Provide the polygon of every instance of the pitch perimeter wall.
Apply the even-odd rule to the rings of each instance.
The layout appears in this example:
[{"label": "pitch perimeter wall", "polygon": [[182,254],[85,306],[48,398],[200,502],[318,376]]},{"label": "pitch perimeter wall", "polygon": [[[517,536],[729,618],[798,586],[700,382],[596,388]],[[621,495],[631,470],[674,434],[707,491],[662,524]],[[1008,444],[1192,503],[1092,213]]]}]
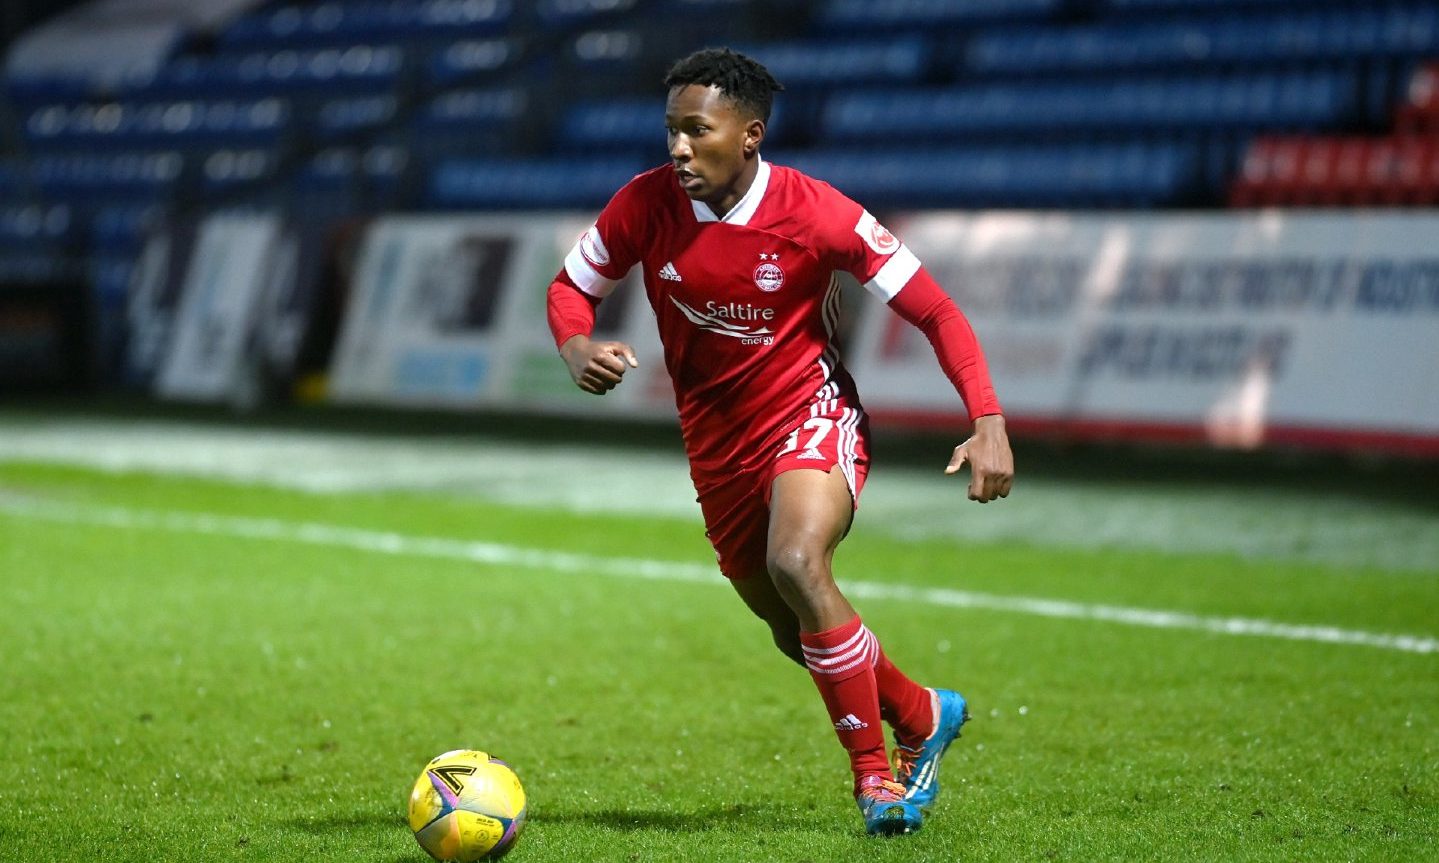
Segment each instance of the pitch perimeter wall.
[{"label": "pitch perimeter wall", "polygon": [[[1439,457],[1439,214],[1263,212],[1239,214],[1089,214],[1014,212],[889,214],[884,220],[952,294],[979,333],[1012,428],[1018,433],[1255,448],[1291,446]],[[481,408],[661,419],[673,416],[672,393],[637,269],[600,308],[599,335],[631,342],[643,361],[620,388],[600,400],[575,390],[554,351],[545,320],[545,287],[592,214],[382,216],[363,228],[346,267],[325,397],[337,403],[452,409]],[[277,330],[292,352],[315,286],[296,282],[327,268],[295,259],[334,251],[298,242],[280,215],[220,213],[201,223],[189,264],[139,268],[131,321],[155,332],[130,366],[150,369],[157,394],[191,400],[227,400],[246,387],[258,353],[274,356]],[[852,285],[845,329],[846,356],[870,411],[884,422],[917,430],[966,425],[965,414],[922,335]],[[237,276],[242,261],[256,261],[259,278]],[[180,281],[171,291],[162,287],[165,271]]]}]

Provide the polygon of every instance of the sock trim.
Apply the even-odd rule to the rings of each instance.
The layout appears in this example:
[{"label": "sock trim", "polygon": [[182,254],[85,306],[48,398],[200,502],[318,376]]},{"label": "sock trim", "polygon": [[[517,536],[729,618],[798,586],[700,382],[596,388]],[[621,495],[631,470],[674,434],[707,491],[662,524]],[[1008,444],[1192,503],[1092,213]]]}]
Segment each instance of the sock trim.
[{"label": "sock trim", "polygon": [[834,675],[841,674],[862,666],[872,669],[878,660],[879,650],[877,640],[867,628],[861,624],[855,634],[840,645],[830,648],[821,648],[802,645],[805,664],[810,671],[817,674]]}]

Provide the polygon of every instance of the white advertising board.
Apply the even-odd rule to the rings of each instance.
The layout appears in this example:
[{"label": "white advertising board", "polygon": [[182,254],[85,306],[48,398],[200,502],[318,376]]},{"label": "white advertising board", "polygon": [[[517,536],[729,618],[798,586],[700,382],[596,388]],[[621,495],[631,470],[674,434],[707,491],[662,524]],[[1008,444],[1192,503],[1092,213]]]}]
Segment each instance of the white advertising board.
[{"label": "white advertising board", "polygon": [[[1439,216],[1390,213],[1303,214],[1271,213],[1113,216],[1017,213],[966,215],[935,213],[892,219],[893,227],[957,301],[980,335],[1005,412],[1022,420],[1151,436],[1192,437],[1223,445],[1248,446],[1277,441],[1406,443],[1439,448]],[[932,421],[960,413],[959,403],[922,336],[892,315],[866,315],[851,362],[872,411]]]},{"label": "white advertising board", "polygon": [[[1439,454],[1439,215],[1394,213],[1131,214],[929,213],[885,219],[962,307],[983,342],[999,396],[1016,429],[1246,446],[1289,443]],[[636,347],[641,363],[624,385],[600,400],[576,390],[556,355],[545,318],[545,289],[592,215],[390,217],[377,222],[368,235],[332,365],[331,394],[340,401],[460,407],[472,406],[647,417],[673,417],[673,403],[651,310],[635,273],[602,304],[596,336],[621,339]],[[862,302],[846,358],[871,412],[891,423],[963,427],[966,414],[922,334],[873,301]]]},{"label": "white advertising board", "polygon": [[663,416],[673,412],[673,398],[652,323],[644,327],[648,309],[638,280],[623,285],[601,305],[596,336],[629,340],[642,355],[642,364],[622,387],[599,400],[576,389],[556,351],[545,316],[546,290],[576,238],[592,223],[584,218],[545,216],[516,217],[410,216],[378,220],[367,234],[331,368],[330,396],[337,401],[459,408],[472,407],[523,408],[529,410]]},{"label": "white advertising board", "polygon": [[281,232],[281,219],[275,214],[219,214],[208,217],[201,226],[187,269],[173,336],[155,384],[158,395],[173,399],[220,400],[232,398],[245,383],[245,368],[254,359],[253,338],[257,314],[270,283],[273,267],[272,254]]}]

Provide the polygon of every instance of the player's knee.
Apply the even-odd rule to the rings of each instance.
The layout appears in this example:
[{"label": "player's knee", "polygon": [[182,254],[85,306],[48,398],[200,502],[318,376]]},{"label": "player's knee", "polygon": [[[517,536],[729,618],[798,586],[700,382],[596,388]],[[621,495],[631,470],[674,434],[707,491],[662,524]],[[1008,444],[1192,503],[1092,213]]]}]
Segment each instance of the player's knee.
[{"label": "player's knee", "polygon": [[802,544],[783,543],[771,548],[767,558],[767,565],[771,578],[779,585],[802,589],[812,584],[821,574],[819,570],[822,563],[822,556],[815,553]]}]

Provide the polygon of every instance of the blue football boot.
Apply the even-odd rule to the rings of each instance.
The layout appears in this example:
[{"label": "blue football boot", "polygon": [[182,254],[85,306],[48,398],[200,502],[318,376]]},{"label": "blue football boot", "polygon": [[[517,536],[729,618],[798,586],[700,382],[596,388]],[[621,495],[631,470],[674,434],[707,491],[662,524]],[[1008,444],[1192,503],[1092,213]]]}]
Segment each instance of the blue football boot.
[{"label": "blue football boot", "polygon": [[878,775],[869,775],[860,780],[855,797],[865,822],[866,832],[872,835],[898,835],[916,831],[921,828],[923,816],[918,807],[904,799],[904,787],[898,783]]},{"label": "blue football boot", "polygon": [[915,749],[900,744],[894,751],[896,776],[904,788],[904,800],[925,809],[932,805],[939,791],[938,773],[940,762],[953,741],[960,736],[960,729],[969,717],[965,700],[958,692],[941,689],[932,689],[938,711],[936,725],[930,736]]}]

